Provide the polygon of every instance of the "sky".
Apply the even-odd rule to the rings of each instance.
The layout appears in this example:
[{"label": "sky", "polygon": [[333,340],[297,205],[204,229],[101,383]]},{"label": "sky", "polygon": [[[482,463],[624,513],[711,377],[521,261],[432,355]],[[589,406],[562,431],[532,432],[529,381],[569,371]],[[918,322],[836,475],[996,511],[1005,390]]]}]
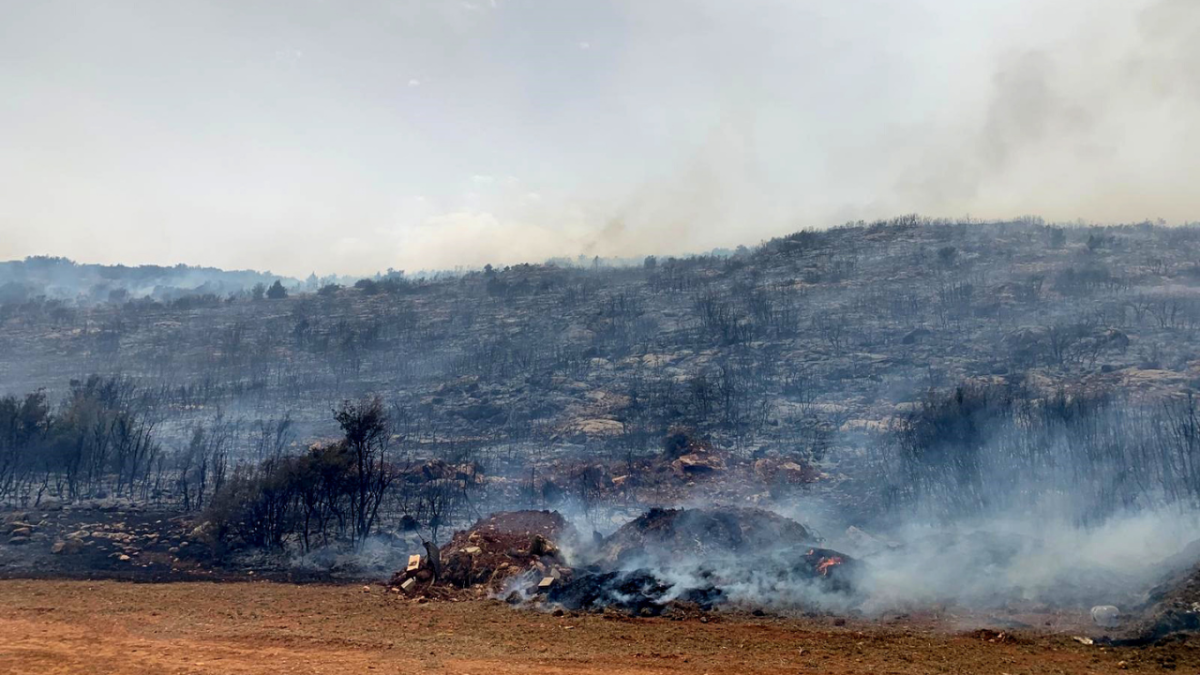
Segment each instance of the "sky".
[{"label": "sky", "polygon": [[0,259],[59,254],[82,262],[216,265],[296,275],[365,274],[390,268],[412,271],[542,261],[553,256],[677,254],[748,244],[804,228],[913,213],[937,217],[1004,218],[1030,214],[1064,222],[1199,221],[1200,120],[1200,3],[1193,0],[742,0],[210,0],[0,1]]}]

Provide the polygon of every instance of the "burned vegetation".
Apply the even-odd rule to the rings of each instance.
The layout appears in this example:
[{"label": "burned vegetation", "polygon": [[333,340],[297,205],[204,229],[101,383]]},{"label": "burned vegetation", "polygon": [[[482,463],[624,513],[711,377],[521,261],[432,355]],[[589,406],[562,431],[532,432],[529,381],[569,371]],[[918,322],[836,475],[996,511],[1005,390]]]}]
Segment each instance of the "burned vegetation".
[{"label": "burned vegetation", "polygon": [[[1122,615],[1158,611],[1180,628],[1192,628],[1186,573],[1197,561],[1161,562],[1185,549],[1200,501],[1200,270],[1194,260],[1200,229],[1142,224],[1110,228],[1054,227],[1032,218],[997,224],[900,219],[790,235],[737,251],[619,265],[586,259],[416,278],[394,272],[363,280],[280,280],[253,274],[211,276],[167,292],[130,282],[132,272],[87,268],[63,277],[64,261],[35,260],[6,268],[0,311],[0,501],[8,511],[0,544],[0,575],[233,576],[374,580],[411,601],[492,597],[524,606],[653,614],[735,609],[879,615],[958,603],[994,613],[1073,611],[1120,603]],[[1115,555],[1131,518],[1151,519],[1140,564]]]}]

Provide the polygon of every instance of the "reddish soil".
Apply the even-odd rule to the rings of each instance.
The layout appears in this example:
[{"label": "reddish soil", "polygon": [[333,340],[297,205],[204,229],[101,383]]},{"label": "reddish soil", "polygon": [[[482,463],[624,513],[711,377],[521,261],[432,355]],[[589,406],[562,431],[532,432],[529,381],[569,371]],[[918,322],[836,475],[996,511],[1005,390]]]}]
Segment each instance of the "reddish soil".
[{"label": "reddish soil", "polygon": [[683,621],[614,617],[610,615],[562,616],[515,610],[494,601],[418,603],[374,587],[279,584],[271,582],[138,584],[109,581],[0,580],[0,673],[362,673],[439,672],[462,673],[614,673],[1106,673],[1120,671],[1200,671],[1200,641],[1175,641],[1141,649],[1083,646],[1066,635],[1030,632],[956,631],[928,619],[836,625],[833,619],[783,619],[721,614]]}]

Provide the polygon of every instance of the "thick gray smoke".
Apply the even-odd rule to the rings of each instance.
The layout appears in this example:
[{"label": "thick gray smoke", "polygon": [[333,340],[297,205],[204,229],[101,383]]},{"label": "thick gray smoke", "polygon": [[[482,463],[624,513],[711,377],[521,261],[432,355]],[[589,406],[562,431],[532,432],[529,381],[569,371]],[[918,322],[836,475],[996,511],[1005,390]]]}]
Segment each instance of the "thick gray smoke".
[{"label": "thick gray smoke", "polygon": [[[930,523],[910,520],[898,528],[872,534],[855,527],[835,530],[834,522],[821,523],[832,530],[823,541],[799,545],[793,542],[725,550],[715,541],[695,542],[712,549],[703,553],[683,553],[676,547],[653,544],[618,563],[615,568],[629,574],[646,571],[671,587],[657,601],[662,602],[685,598],[698,589],[719,589],[721,601],[743,608],[763,608],[782,613],[815,612],[842,614],[858,612],[870,616],[948,609],[961,615],[963,623],[996,621],[995,616],[1079,610],[1106,603],[1130,610],[1146,600],[1148,591],[1172,573],[1197,561],[1179,556],[1200,533],[1200,515],[1191,510],[1165,509],[1121,514],[1089,527],[1051,513],[1022,517],[996,513],[986,518]],[[847,555],[845,564],[828,575],[814,574],[807,561],[815,547]],[[585,545],[567,550],[573,563],[596,559],[597,552]],[[517,581],[506,592],[528,585]]]},{"label": "thick gray smoke", "polygon": [[1102,223],[1159,218],[1175,223],[1196,220],[1200,207],[1183,178],[1199,166],[1195,150],[1199,137],[1187,120],[1200,112],[1200,81],[1193,66],[1200,57],[1200,8],[1185,0],[1156,0],[1145,2],[1058,3],[1031,13],[1030,39],[1005,44],[992,65],[981,105],[939,130],[927,129],[929,142],[918,141],[913,168],[896,183],[916,209],[932,213],[1012,214],[1025,210],[1059,221],[1081,219]]},{"label": "thick gray smoke", "polygon": [[1099,525],[1086,527],[1051,514],[1020,519],[1004,514],[950,524],[922,525],[914,523],[890,534],[887,542],[865,540],[845,541],[849,550],[862,555],[868,564],[863,578],[864,610],[870,613],[913,610],[943,604],[989,609],[1019,609],[1033,607],[1084,607],[1109,603],[1124,607],[1145,600],[1144,593],[1171,571],[1163,563],[1180,552],[1200,534],[1198,514],[1175,509],[1132,513],[1114,517]]},{"label": "thick gray smoke", "polygon": [[345,5],[308,0],[298,3],[10,3],[0,9],[0,80],[9,96],[0,118],[0,259],[52,253],[90,262],[180,262],[272,270],[293,276],[541,261],[551,256],[673,254],[747,243],[795,229],[905,213],[986,218],[1035,213],[1055,221],[1193,220],[1200,216],[1189,179],[1199,167],[1197,52],[1200,11],[1191,0],[1038,0],[789,2],[524,0],[450,3],[426,0]]}]

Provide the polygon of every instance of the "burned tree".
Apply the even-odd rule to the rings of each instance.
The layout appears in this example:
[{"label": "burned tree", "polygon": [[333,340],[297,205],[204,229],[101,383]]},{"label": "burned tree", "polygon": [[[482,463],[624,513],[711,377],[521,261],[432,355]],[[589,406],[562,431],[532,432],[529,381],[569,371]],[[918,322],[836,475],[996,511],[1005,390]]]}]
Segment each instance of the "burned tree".
[{"label": "burned tree", "polygon": [[352,516],[354,538],[361,543],[370,533],[378,516],[386,491],[396,476],[394,468],[389,466],[387,454],[391,439],[388,418],[382,401],[378,396],[357,401],[344,401],[335,412],[334,417],[344,433],[344,451],[349,455],[352,468],[350,498],[350,512]]}]

